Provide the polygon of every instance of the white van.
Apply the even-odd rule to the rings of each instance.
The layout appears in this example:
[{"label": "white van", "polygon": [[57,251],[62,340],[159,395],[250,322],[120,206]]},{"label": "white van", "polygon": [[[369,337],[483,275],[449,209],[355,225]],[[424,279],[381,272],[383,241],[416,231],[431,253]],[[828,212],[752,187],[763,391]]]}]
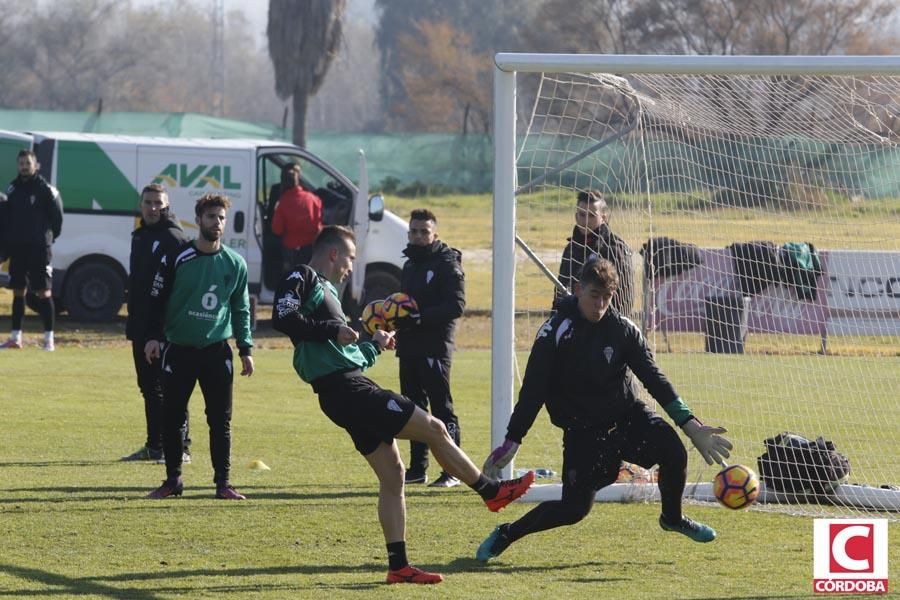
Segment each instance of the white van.
[{"label": "white van", "polygon": [[62,233],[53,248],[54,295],[75,320],[107,321],[118,313],[125,298],[131,234],[137,222],[140,189],[153,181],[167,186],[173,211],[190,237],[195,236],[194,203],[199,196],[213,191],[230,197],[229,226],[222,242],[239,252],[248,262],[250,295],[264,303],[271,302],[281,271],[280,241],[271,233],[270,222],[277,198],[272,197],[273,185],[279,184],[282,166],[291,161],[301,165],[303,187],[316,193],[323,201],[325,224],[351,225],[358,239],[356,268],[343,296],[349,312],[369,299],[381,298],[398,289],[408,226],[406,222],[385,209],[381,196],[369,197],[364,157],[361,157],[360,187],[325,162],[298,146],[266,140],[179,139],[72,133],[39,132],[17,133],[0,130],[0,182],[4,185],[16,176],[16,153],[23,148],[33,148],[41,167],[40,173],[61,192],[65,211]]}]

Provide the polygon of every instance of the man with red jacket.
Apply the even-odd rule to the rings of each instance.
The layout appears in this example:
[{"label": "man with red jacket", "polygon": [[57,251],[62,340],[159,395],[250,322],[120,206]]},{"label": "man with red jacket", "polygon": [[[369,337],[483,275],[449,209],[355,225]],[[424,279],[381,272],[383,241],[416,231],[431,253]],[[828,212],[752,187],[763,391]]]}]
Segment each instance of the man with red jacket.
[{"label": "man with red jacket", "polygon": [[321,199],[314,193],[304,190],[301,186],[301,170],[299,164],[289,163],[282,168],[282,186],[272,221],[272,232],[282,238],[285,269],[297,264],[307,264],[311,257],[312,245],[323,225],[323,211]]}]

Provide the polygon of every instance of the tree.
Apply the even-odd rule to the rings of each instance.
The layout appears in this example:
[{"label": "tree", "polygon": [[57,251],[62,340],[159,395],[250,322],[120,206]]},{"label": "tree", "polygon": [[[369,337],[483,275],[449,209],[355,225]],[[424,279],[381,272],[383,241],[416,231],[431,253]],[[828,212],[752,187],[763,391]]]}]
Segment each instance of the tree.
[{"label": "tree", "polygon": [[[529,20],[535,0],[419,0],[376,0],[375,5],[379,12],[379,19],[376,31],[376,42],[381,53],[381,91],[391,129],[409,129],[412,124],[406,122],[409,106],[406,95],[408,91],[403,75],[411,70],[437,69],[434,78],[439,78],[442,70],[456,68],[450,64],[411,65],[406,61],[416,57],[401,48],[401,40],[409,41],[409,36],[421,37],[421,23],[446,23],[449,28],[467,35],[466,48],[481,61],[479,70],[485,74],[490,89],[489,77],[493,63],[491,57],[494,52],[524,50],[528,49],[522,41],[519,28]],[[420,58],[428,58],[429,52],[416,53]]]},{"label": "tree", "polygon": [[342,24],[347,0],[270,0],[267,32],[270,54],[275,70],[275,87],[277,95],[282,99],[293,98],[293,142],[305,148],[306,140],[305,120],[309,97],[315,94],[323,82],[332,61],[336,55],[342,38]]},{"label": "tree", "polygon": [[395,113],[405,118],[405,124],[409,129],[429,131],[467,131],[470,120],[481,133],[489,133],[492,102],[490,75],[490,56],[486,53],[474,53],[469,35],[459,31],[446,21],[422,21],[414,24],[414,31],[399,35],[397,51],[400,63],[406,66],[401,70],[401,81],[406,95],[395,108]]},{"label": "tree", "polygon": [[778,55],[877,54],[889,45],[890,32],[881,26],[897,11],[896,2],[888,0],[542,0],[526,32],[531,47],[538,51],[612,53],[651,53],[712,55],[763,54]]}]

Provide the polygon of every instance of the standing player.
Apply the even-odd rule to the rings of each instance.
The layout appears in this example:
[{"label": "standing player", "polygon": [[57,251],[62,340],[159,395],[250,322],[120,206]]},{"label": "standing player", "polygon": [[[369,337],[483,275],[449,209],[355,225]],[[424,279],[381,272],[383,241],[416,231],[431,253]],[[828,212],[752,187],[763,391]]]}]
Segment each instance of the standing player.
[{"label": "standing player", "polygon": [[[451,360],[457,323],[465,308],[464,276],[461,265],[461,253],[438,240],[437,219],[430,210],[418,209],[411,212],[408,237],[409,243],[404,253],[408,258],[403,268],[401,278],[401,291],[413,297],[419,312],[397,320],[397,351],[401,392],[423,410],[427,410],[430,402],[432,414],[444,423],[455,444],[460,445],[459,419],[454,412],[450,387]],[[428,448],[423,442],[410,442],[410,464],[405,476],[405,484],[427,482]],[[459,485],[459,480],[443,471],[439,478],[430,485],[434,487],[447,488]]]},{"label": "standing player", "polygon": [[232,500],[246,499],[230,485],[232,395],[233,391],[233,354],[227,339],[235,335],[242,366],[241,375],[250,376],[254,371],[246,264],[242,257],[222,244],[230,201],[224,195],[206,194],[198,199],[195,206],[196,220],[200,233],[197,239],[179,247],[164,256],[152,285],[145,355],[148,364],[162,355],[161,363],[164,400],[163,441],[167,479],[147,497],[158,499],[181,495],[183,488],[181,476],[183,449],[181,429],[186,419],[188,401],[198,380],[203,394],[210,433],[210,449],[216,487],[216,498]]},{"label": "standing player", "polygon": [[55,309],[52,292],[51,246],[60,235],[63,219],[63,208],[59,192],[38,173],[40,166],[33,151],[21,150],[17,156],[18,177],[10,183],[3,209],[3,227],[0,233],[4,238],[0,242],[9,258],[9,284],[13,291],[11,335],[8,340],[0,345],[0,349],[19,349],[23,347],[22,332],[27,290],[29,286],[37,297],[37,311],[41,316],[44,327],[43,350],[55,351],[54,330]]},{"label": "standing player", "polygon": [[[609,208],[603,194],[598,191],[591,190],[579,192],[576,199],[575,226],[562,255],[558,280],[571,291],[583,265],[594,256],[611,261],[619,275],[619,284],[612,301],[612,307],[623,316],[630,318],[634,302],[634,280],[631,249],[623,239],[613,233],[609,225]],[[556,288],[554,307],[567,295]]]},{"label": "standing player", "polygon": [[[124,461],[159,460],[163,457],[162,427],[163,423],[163,397],[160,361],[147,362],[143,353],[147,338],[147,326],[151,285],[162,256],[186,242],[187,238],[174,215],[170,214],[170,204],[166,189],[158,184],[149,184],[142,190],[140,205],[141,218],[140,226],[133,231],[132,236],[128,285],[128,316],[126,324],[126,338],[132,342],[133,357],[138,385],[144,400],[147,437],[144,447],[120,459]],[[190,462],[188,429],[185,421],[182,434],[185,448],[183,462]]]},{"label": "standing player", "polygon": [[354,233],[345,227],[332,225],[324,228],[315,241],[309,265],[298,265],[284,277],[277,290],[273,310],[273,327],[289,336],[295,347],[293,365],[300,378],[311,385],[318,396],[320,408],[336,424],[348,432],[358,452],[364,456],[379,480],[378,514],[384,535],[389,561],[388,583],[439,583],[443,575],[423,571],[408,564],[405,545],[406,511],[404,492],[404,469],[395,438],[421,441],[427,444],[444,470],[468,485],[480,495],[490,510],[496,512],[526,492],[535,478],[533,471],[516,480],[499,481],[485,477],[451,439],[443,423],[429,415],[404,396],[383,389],[362,375],[362,371],[372,366],[381,352],[394,346],[393,333],[377,331],[370,342],[357,343],[358,334],[349,326],[341,308],[337,288],[350,275],[356,250]]},{"label": "standing player", "polygon": [[530,355],[518,401],[509,421],[506,440],[488,456],[483,470],[490,475],[510,463],[544,403],[552,423],[563,430],[562,500],[543,502],[515,522],[499,525],[478,548],[475,558],[484,562],[501,554],[513,542],[529,534],[579,522],[591,511],[596,491],[614,482],[623,460],[648,468],[658,463],[662,511],[658,524],[666,531],[677,531],[700,543],[714,540],[715,530],[682,515],[682,495],[686,481],[687,451],[673,427],[637,398],[631,373],[637,377],[675,423],[683,429],[709,465],[728,457],[731,443],[720,435],[725,429],[706,426],[696,419],[657,365],[637,326],[609,306],[619,283],[613,263],[603,259],[592,259],[584,265],[572,297],[562,301],[556,314],[541,326]]}]

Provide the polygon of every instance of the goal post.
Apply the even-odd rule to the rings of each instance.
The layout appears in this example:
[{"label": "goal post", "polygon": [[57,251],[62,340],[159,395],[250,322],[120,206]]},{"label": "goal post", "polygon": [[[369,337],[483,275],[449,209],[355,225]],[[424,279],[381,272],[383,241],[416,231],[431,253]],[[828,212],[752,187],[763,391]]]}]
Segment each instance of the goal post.
[{"label": "goal post", "polygon": [[[573,231],[576,194],[589,190],[601,190],[610,209],[610,229],[630,246],[636,300],[629,316],[641,327],[669,379],[699,417],[727,427],[736,446],[734,460],[755,469],[766,439],[784,431],[832,440],[851,463],[850,481],[827,493],[790,494],[765,483],[762,506],[806,514],[864,514],[900,510],[900,449],[900,249],[900,56],[662,56],[501,53],[494,57],[494,181],[493,202],[491,447],[503,442],[533,336],[549,314],[561,253]],[[562,437],[542,413],[516,459],[519,466],[561,471]],[[688,497],[708,501],[714,472],[690,449]],[[598,494],[598,500],[653,499],[655,486],[629,484]],[[558,497],[561,487],[553,479],[527,496],[531,501]],[[662,413],[641,387],[642,399]]]}]

